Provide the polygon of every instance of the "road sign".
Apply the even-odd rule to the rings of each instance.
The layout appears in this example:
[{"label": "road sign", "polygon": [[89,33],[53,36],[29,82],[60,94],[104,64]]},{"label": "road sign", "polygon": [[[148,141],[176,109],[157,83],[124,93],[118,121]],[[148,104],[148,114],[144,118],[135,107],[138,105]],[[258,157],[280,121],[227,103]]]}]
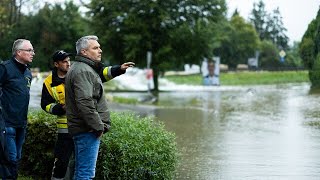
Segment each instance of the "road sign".
[{"label": "road sign", "polygon": [[283,58],[287,55],[286,54],[284,50],[281,50],[279,53],[280,57]]}]

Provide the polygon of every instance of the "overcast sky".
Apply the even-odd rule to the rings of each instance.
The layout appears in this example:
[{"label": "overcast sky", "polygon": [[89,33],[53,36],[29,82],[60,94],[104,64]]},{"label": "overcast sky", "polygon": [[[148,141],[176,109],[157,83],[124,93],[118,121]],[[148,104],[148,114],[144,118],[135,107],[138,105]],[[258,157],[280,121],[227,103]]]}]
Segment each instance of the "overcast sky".
[{"label": "overcast sky", "polygon": [[[300,41],[304,33],[307,29],[309,23],[314,19],[315,19],[318,11],[319,10],[320,0],[264,0],[265,7],[267,12],[271,13],[275,8],[279,7],[283,20],[284,25],[287,30],[287,35],[290,39],[290,42],[296,41]],[[254,2],[259,2],[259,0],[226,0],[228,7],[228,15],[232,14],[236,8],[237,8],[241,16],[248,20],[249,15],[252,11]]]}]

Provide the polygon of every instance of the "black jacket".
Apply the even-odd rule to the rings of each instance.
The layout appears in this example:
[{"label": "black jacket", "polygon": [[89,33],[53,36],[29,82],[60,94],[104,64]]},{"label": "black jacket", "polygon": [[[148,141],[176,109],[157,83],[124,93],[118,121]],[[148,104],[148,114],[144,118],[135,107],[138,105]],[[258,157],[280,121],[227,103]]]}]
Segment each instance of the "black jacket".
[{"label": "black jacket", "polygon": [[26,127],[27,123],[27,118],[28,110],[30,95],[30,89],[32,78],[31,72],[28,66],[21,64],[13,58],[11,60],[5,61],[0,64],[0,86],[2,89],[2,95],[0,98],[2,105],[3,117],[5,121],[7,127],[12,127],[17,128],[22,127]]},{"label": "black jacket", "polygon": [[[10,177],[11,175],[9,169],[8,170],[9,165],[8,152],[6,148],[5,123],[4,119],[2,115],[2,109],[1,100],[0,102],[0,178]],[[0,98],[2,94],[1,88],[0,86]]]}]

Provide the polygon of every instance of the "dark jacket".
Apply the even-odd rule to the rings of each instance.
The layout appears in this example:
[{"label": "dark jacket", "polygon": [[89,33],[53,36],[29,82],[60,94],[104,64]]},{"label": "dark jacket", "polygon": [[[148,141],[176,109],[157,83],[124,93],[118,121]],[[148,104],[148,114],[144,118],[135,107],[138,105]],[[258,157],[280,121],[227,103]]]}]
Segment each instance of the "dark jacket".
[{"label": "dark jacket", "polygon": [[74,135],[79,133],[88,132],[106,132],[109,128],[111,124],[110,119],[110,113],[108,108],[104,90],[102,82],[109,80],[125,72],[120,70],[119,65],[115,68],[103,68],[103,65],[102,65],[82,56],[76,56],[75,60],[67,74],[65,82],[66,100],[66,108],[68,123],[68,129],[70,134]]},{"label": "dark jacket", "polygon": [[21,127],[26,127],[27,123],[27,118],[28,108],[30,96],[30,88],[32,79],[32,75],[30,70],[27,66],[22,64],[18,62],[13,58],[11,60],[5,61],[0,64],[0,87],[2,87],[2,95],[0,99],[2,104],[3,118],[5,119],[5,123],[7,127],[12,127],[16,128]]},{"label": "dark jacket", "polygon": [[[67,112],[63,109],[63,105],[65,104],[58,103],[50,94],[44,82],[43,85],[41,97],[41,108],[45,111],[54,115],[59,115],[59,116],[67,114],[65,113]],[[60,85],[64,84],[65,78],[59,78],[57,74],[57,70],[55,69],[53,70],[52,71],[52,80],[51,87],[56,87]],[[51,104],[53,104],[49,111],[47,111],[47,106]],[[65,96],[64,92],[61,96]]]},{"label": "dark jacket", "polygon": [[[6,147],[6,138],[5,127],[5,123],[2,114],[2,106],[0,101],[0,177],[2,178],[9,177],[11,176],[10,171],[8,167],[10,167],[9,157],[7,148]],[[0,98],[2,94],[1,90],[1,86],[0,88]]]}]

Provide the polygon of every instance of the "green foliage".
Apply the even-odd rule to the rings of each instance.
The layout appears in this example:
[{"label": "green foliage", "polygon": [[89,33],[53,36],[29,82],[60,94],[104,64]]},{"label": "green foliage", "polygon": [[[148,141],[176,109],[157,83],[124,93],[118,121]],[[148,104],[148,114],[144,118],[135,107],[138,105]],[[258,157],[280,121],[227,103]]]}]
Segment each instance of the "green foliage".
[{"label": "green foliage", "polygon": [[267,27],[266,30],[268,30],[268,34],[269,34],[268,40],[270,40],[280,49],[287,50],[289,46],[288,45],[289,38],[288,37],[285,33],[287,32],[287,30],[284,26],[283,22],[282,21],[282,17],[279,8],[278,8],[274,10],[273,10],[272,14],[269,16],[267,24],[266,23]]},{"label": "green foliage", "polygon": [[[259,72],[243,72],[221,73],[220,76],[220,81],[222,85],[258,85],[271,84],[292,83],[309,82],[308,76],[308,72],[306,71],[287,71],[275,72],[261,71]],[[166,76],[165,78],[178,84],[198,85],[202,85],[202,76],[197,74],[198,75],[178,76]]]},{"label": "green foliage", "polygon": [[[149,118],[139,118],[130,113],[111,113],[112,127],[110,132],[103,136],[101,143],[97,165],[96,174],[96,179],[172,179],[175,169],[177,161],[177,149],[174,134],[166,131],[164,127],[163,123],[158,123]],[[53,151],[56,138],[56,125],[55,121],[56,117],[49,114],[41,110],[42,111],[34,111],[29,113],[29,119],[28,132],[23,151],[23,155],[21,163],[22,174],[32,176],[36,179],[50,179],[52,167],[54,161],[53,156]]]},{"label": "green foliage", "polygon": [[138,119],[132,114],[112,114],[112,126],[111,131],[104,136],[103,137],[97,164],[96,179],[147,179],[145,180],[154,179],[172,179],[173,177],[177,161],[177,152],[174,134],[164,130],[164,125],[161,123],[157,123],[150,118],[144,118]]},{"label": "green foliage", "polygon": [[309,82],[308,80],[308,76],[306,71],[286,71],[282,72],[282,71],[271,72],[265,71],[267,72],[262,71],[264,72],[251,72],[231,73],[227,73],[223,78],[222,76],[220,82],[223,84],[242,85],[246,84],[247,85],[256,85],[273,84],[294,83]]},{"label": "green foliage", "polygon": [[312,83],[312,88],[320,88],[320,53],[319,53],[314,64],[312,68],[313,69],[309,71],[309,76],[310,80]]},{"label": "green foliage", "polygon": [[312,38],[305,37],[300,44],[299,52],[301,57],[303,60],[304,66],[310,70],[312,69],[314,62],[315,57],[315,53],[316,53],[314,49],[315,49],[315,45]]},{"label": "green foliage", "polygon": [[259,65],[259,67],[267,68],[271,68],[280,66],[281,65],[280,58],[278,54],[278,50],[276,46],[270,41],[262,41],[260,45]]},{"label": "green foliage", "polygon": [[271,12],[273,13],[268,13],[265,9],[265,5],[263,1],[261,0],[257,3],[254,3],[254,6],[252,12],[251,10],[251,15],[250,20],[254,26],[256,30],[259,35],[261,41],[265,40],[270,41],[275,44],[277,48],[287,50],[288,46],[288,43],[289,39],[286,34],[285,34],[287,30],[284,26],[282,21],[282,17],[279,8],[276,9]]},{"label": "green foliage", "polygon": [[[146,67],[146,54],[148,50],[152,52],[152,67],[154,71],[154,84],[155,90],[159,90],[157,81],[159,72],[163,71],[170,66],[180,66],[191,61],[199,61],[204,54],[208,53],[209,49],[210,39],[205,33],[208,26],[203,23],[216,23],[223,19],[226,11],[226,4],[224,0],[186,0],[182,1],[176,0],[166,0],[158,1],[142,0],[138,1],[134,0],[121,0],[117,1],[109,0],[92,0],[90,6],[90,13],[94,31],[100,36],[102,47],[106,49],[110,54],[113,61],[122,62],[128,59],[135,61],[139,67]],[[183,52],[189,54],[185,56],[180,56],[182,53],[177,52],[176,49],[183,49]],[[180,32],[186,33],[184,34],[175,35]]]},{"label": "green foliage", "polygon": [[239,64],[246,64],[249,57],[254,57],[256,49],[258,50],[259,39],[257,34],[253,26],[245,21],[243,18],[235,13],[235,14],[231,19],[229,24],[225,24],[223,31],[225,35],[221,39],[221,46],[213,51],[216,55],[221,57],[221,63],[226,64],[231,68],[235,68]]},{"label": "green foliage", "polygon": [[21,180],[33,180],[33,178],[32,177],[28,177],[22,176],[19,175],[18,179]]},{"label": "green foliage", "polygon": [[120,97],[114,96],[116,97],[113,97],[112,101],[115,102],[119,103],[132,104],[137,104],[138,102],[138,100],[133,98],[128,98]]},{"label": "green foliage", "polygon": [[[167,64],[169,65],[160,69],[170,69],[179,70],[183,69],[183,65],[187,62],[190,64],[199,64],[200,60],[202,60],[202,57],[213,57],[213,52],[212,50],[216,47],[219,40],[218,37],[218,30],[219,23],[212,23],[208,24],[206,21],[198,20],[195,24],[193,30],[186,24],[182,25],[178,28],[170,33],[172,41],[172,45],[173,49],[171,58],[172,62]],[[175,64],[172,68],[172,63],[173,61]],[[164,62],[160,65],[165,64]]]},{"label": "green foliage", "polygon": [[285,61],[286,65],[287,65],[291,67],[304,67],[303,62],[299,54],[299,44],[298,42],[294,42],[293,46],[289,48],[286,54],[287,54],[285,58]]},{"label": "green foliage", "polygon": [[56,116],[51,115],[41,110],[42,111],[33,111],[29,113],[28,118],[29,119],[28,124],[27,131],[27,135],[25,143],[23,147],[23,154],[21,162],[21,170],[24,175],[34,175],[40,177],[51,177],[51,173],[54,160],[53,152],[56,139]]},{"label": "green foliage", "polygon": [[28,16],[22,25],[19,31],[23,30],[24,33],[29,33],[27,34],[32,41],[36,50],[36,54],[34,62],[33,61],[34,66],[40,67],[42,71],[43,70],[48,70],[48,65],[51,59],[51,55],[58,49],[63,49],[68,52],[74,52],[75,50],[74,44],[79,37],[82,36],[85,31],[85,20],[81,16],[79,12],[79,8],[70,1],[70,2],[64,4],[65,8],[60,4],[53,4],[55,5],[48,4],[43,7],[38,13],[33,16]]},{"label": "green foliage", "polygon": [[276,70],[277,68],[284,67],[292,67],[290,68],[299,67],[303,67],[302,59],[300,58],[299,53],[298,47],[298,43],[295,43],[292,47],[287,49],[284,63],[280,61],[280,54],[279,56],[280,51],[273,42],[264,40],[260,44],[259,67],[266,69]]},{"label": "green foliage", "polygon": [[[164,78],[177,84],[181,84],[196,85],[202,85],[203,83],[203,79],[201,78],[203,78],[200,74],[196,74],[194,75],[182,75],[184,76],[179,75],[165,76]],[[220,75],[221,77],[221,74]]]},{"label": "green foliage", "polygon": [[320,44],[320,8],[319,10],[316,19],[312,20],[308,27],[308,28],[304,35],[300,44],[299,48],[300,55],[303,60],[304,64],[309,70],[309,77],[312,84],[312,87],[319,87],[320,75],[319,77],[318,72],[320,69],[319,64]]},{"label": "green foliage", "polygon": [[266,29],[265,25],[267,22],[268,13],[265,9],[265,5],[263,1],[259,1],[258,3],[254,3],[253,6],[254,6],[251,12],[251,15],[250,20],[254,26],[256,30],[259,35],[260,40],[264,40],[267,39],[267,35],[268,37],[265,27]]},{"label": "green foliage", "polygon": [[3,39],[1,37],[0,47],[5,46],[5,51],[0,53],[0,58],[7,59],[11,56],[11,51],[10,51],[13,41],[18,38],[25,38],[30,40],[37,52],[32,64],[33,67],[39,67],[43,71],[49,69],[48,65],[51,60],[51,56],[57,49],[63,49],[69,52],[74,52],[75,50],[74,45],[77,39],[87,31],[87,27],[85,19],[80,15],[79,8],[71,1],[60,4],[47,4],[37,12],[35,14],[21,15],[21,20],[12,26],[10,30]]},{"label": "green foliage", "polygon": [[0,50],[1,48],[0,55],[0,61],[8,59],[11,55],[11,49],[12,48],[7,45],[13,43],[13,39],[12,41],[13,35],[13,29],[18,22],[19,24],[21,13],[18,6],[16,4],[16,0],[1,0],[0,3]]}]

